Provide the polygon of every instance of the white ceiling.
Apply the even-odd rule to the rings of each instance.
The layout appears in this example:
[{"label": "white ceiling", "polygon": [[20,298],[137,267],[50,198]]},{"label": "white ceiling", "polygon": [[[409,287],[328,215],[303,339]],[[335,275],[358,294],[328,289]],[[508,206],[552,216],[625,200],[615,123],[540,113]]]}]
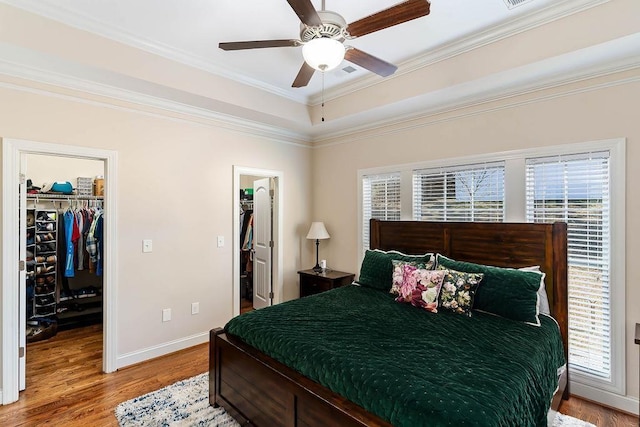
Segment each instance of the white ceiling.
[{"label": "white ceiling", "polygon": [[[291,88],[291,84],[302,64],[301,48],[275,48],[225,52],[218,48],[218,42],[272,39],[299,39],[299,19],[285,0],[99,0],[0,0],[4,2],[113,39],[194,63],[205,64],[208,70],[298,100],[305,100],[322,91],[322,79],[320,73],[316,73],[307,88]],[[439,47],[560,2],[556,0],[531,0],[509,10],[504,0],[432,0],[430,15],[353,40],[349,44],[396,65],[403,64],[425,55]],[[349,23],[396,4],[400,0],[326,0],[325,9],[339,12]],[[359,79],[373,76],[370,72],[345,61],[342,66],[324,76],[325,89],[348,85]],[[341,70],[351,64],[357,71],[349,74]],[[311,0],[317,10],[322,8],[321,0]]]}]

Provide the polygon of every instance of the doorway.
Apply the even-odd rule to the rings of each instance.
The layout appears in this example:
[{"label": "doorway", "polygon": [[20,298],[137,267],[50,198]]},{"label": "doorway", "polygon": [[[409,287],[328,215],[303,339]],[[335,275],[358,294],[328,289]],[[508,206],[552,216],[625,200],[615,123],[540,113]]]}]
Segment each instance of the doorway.
[{"label": "doorway", "polygon": [[[243,230],[241,219],[241,214],[249,208],[253,208],[253,197],[247,197],[247,191],[250,187],[253,196],[254,182],[263,187],[265,181],[269,181],[273,191],[270,202],[272,214],[272,234],[273,243],[271,249],[272,256],[268,270],[271,278],[270,296],[268,304],[277,304],[283,300],[283,286],[282,261],[283,257],[282,240],[282,196],[283,180],[281,171],[268,170],[234,166],[234,173],[233,192],[234,196],[233,211],[233,310],[233,316],[240,315],[244,301],[244,307],[253,307],[253,302],[248,303],[247,298],[250,287],[252,296],[254,291],[252,286],[248,286],[248,280],[246,268],[247,258],[242,250],[245,242],[241,237]],[[248,203],[250,198],[252,203]],[[256,274],[252,270],[251,274]]]},{"label": "doorway", "polygon": [[102,371],[107,372],[116,371],[116,333],[115,286],[116,256],[116,187],[117,153],[112,151],[20,140],[2,139],[3,155],[2,160],[3,190],[2,194],[3,208],[2,232],[3,238],[2,263],[2,342],[3,350],[0,357],[2,364],[2,404],[7,404],[18,400],[21,378],[24,378],[24,368],[21,364],[25,350],[24,344],[21,340],[20,325],[21,292],[19,284],[25,283],[26,271],[23,264],[25,260],[20,254],[20,233],[20,209],[26,209],[26,198],[25,194],[26,178],[22,174],[25,156],[32,155],[51,156],[100,161],[104,163],[104,181],[105,185],[104,202],[109,208],[104,215],[104,228],[103,301],[103,344]]}]

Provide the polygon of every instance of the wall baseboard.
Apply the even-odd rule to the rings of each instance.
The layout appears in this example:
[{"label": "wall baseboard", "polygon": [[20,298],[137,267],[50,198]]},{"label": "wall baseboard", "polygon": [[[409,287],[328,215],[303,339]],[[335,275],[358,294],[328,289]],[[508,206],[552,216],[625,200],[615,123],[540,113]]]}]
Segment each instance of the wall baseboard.
[{"label": "wall baseboard", "polygon": [[635,415],[639,415],[639,400],[632,397],[620,395],[606,391],[600,390],[591,386],[577,383],[571,383],[570,388],[571,394],[575,395],[588,400]]},{"label": "wall baseboard", "polygon": [[117,357],[117,369],[123,368],[135,364],[178,351],[197,345],[208,342],[209,338],[209,331],[200,333],[168,342],[155,346],[150,347],[133,352],[124,354]]}]

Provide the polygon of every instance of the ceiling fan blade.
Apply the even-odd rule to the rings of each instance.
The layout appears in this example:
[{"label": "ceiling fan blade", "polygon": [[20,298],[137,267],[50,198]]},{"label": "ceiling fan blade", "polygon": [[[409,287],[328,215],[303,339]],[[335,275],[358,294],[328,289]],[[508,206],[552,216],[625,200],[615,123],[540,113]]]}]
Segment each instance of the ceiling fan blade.
[{"label": "ceiling fan blade", "polygon": [[251,41],[229,42],[223,42],[219,43],[219,48],[226,51],[235,50],[253,49],[260,48],[285,47],[294,47],[302,45],[298,40],[282,40],[271,40]]},{"label": "ceiling fan blade", "polygon": [[382,60],[360,50],[352,47],[349,47],[345,53],[345,59],[383,77],[386,77],[393,74],[397,70],[397,66]]},{"label": "ceiling fan blade", "polygon": [[294,11],[298,16],[301,22],[308,26],[319,26],[323,24],[318,14],[310,0],[287,0],[289,4]]},{"label": "ceiling fan blade", "polygon": [[309,82],[315,71],[314,69],[305,62],[303,64],[292,85],[292,87],[297,88],[307,86]]},{"label": "ceiling fan blade", "polygon": [[408,0],[359,20],[352,23],[347,26],[347,31],[351,37],[358,37],[396,25],[424,16],[428,15],[430,11],[430,3],[426,0]]}]

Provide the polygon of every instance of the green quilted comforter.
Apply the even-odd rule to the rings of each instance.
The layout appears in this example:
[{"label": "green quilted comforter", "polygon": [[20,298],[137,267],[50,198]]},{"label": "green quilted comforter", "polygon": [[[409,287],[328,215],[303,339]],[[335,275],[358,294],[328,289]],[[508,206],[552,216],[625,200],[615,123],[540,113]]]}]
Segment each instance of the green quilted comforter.
[{"label": "green quilted comforter", "polygon": [[352,285],[248,313],[233,319],[225,326],[225,331],[249,344],[393,424],[399,426],[546,426],[546,415],[557,384],[557,370],[565,363],[562,344],[557,325],[553,319],[541,315],[541,328],[475,311],[472,318],[447,312],[430,313],[407,304],[396,303],[390,294],[378,290]]}]

